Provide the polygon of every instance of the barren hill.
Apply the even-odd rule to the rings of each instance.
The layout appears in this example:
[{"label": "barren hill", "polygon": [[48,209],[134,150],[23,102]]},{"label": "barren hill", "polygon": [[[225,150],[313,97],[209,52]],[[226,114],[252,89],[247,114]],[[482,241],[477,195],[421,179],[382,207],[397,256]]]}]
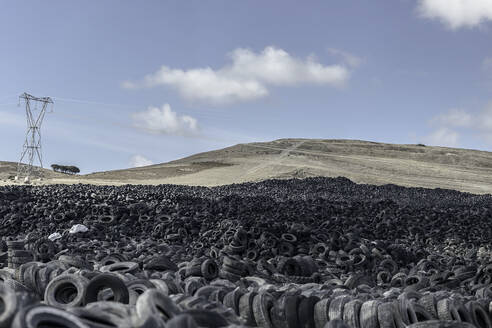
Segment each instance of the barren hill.
[{"label": "barren hill", "polygon": [[[218,150],[198,154],[171,162],[144,167],[95,173],[74,177],[49,172],[41,183],[78,183],[111,184],[160,184],[164,183],[211,186],[262,180],[273,178],[302,178],[311,176],[346,177],[355,182],[380,185],[389,183],[399,185],[454,189],[474,193],[492,193],[492,152],[418,145],[401,145],[351,140],[293,139],[281,139],[270,142],[241,144]],[[16,171],[9,172],[7,168],[16,166],[5,162],[0,162],[0,179],[4,180]]]}]

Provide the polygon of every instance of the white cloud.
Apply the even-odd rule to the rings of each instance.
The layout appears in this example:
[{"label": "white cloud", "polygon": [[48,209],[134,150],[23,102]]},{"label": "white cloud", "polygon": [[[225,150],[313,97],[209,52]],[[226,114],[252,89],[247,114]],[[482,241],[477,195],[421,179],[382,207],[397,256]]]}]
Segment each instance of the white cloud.
[{"label": "white cloud", "polygon": [[492,103],[489,103],[479,115],[478,114],[476,119],[475,119],[477,128],[485,132],[485,133],[492,134]]},{"label": "white cloud", "polygon": [[134,123],[134,126],[149,133],[156,134],[176,135],[187,136],[196,135],[199,130],[197,120],[191,116],[185,115],[179,115],[171,109],[170,104],[165,104],[160,108],[151,106],[145,111],[132,114],[132,118]]},{"label": "white cloud", "polygon": [[363,61],[361,58],[352,54],[342,50],[334,48],[328,48],[327,51],[332,55],[341,57],[346,64],[351,67],[355,68],[361,65]]},{"label": "white cloud", "polygon": [[458,128],[469,128],[474,130],[483,132],[492,133],[492,102],[481,111],[477,113],[472,113],[464,110],[458,109],[453,109],[447,112],[448,113],[441,114],[433,118],[430,122],[443,126]]},{"label": "white cloud", "polygon": [[151,165],[154,163],[150,160],[141,155],[136,155],[131,158],[130,165],[133,167],[139,167]]},{"label": "white cloud", "polygon": [[447,145],[451,146],[456,145],[459,137],[459,134],[455,131],[451,130],[451,128],[459,129],[461,132],[465,132],[477,135],[488,143],[492,143],[492,102],[478,112],[470,112],[463,110],[453,109],[446,113],[437,116],[430,120],[430,123],[438,126],[437,130],[429,136],[425,138],[429,143]]},{"label": "white cloud", "polygon": [[453,29],[464,27],[468,27],[469,28],[477,26],[484,22],[492,19],[492,0],[418,0],[418,11],[421,16],[432,19],[436,19]]},{"label": "white cloud", "polygon": [[162,85],[174,87],[183,98],[193,101],[203,101],[220,104],[252,100],[264,97],[269,93],[268,86],[291,86],[311,84],[338,87],[342,86],[349,80],[350,72],[348,68],[343,65],[324,65],[318,62],[313,55],[305,59],[295,58],[282,49],[267,46],[260,54],[247,49],[239,48],[229,54],[231,63],[215,71],[209,67],[184,70],[170,68],[164,65],[156,72],[147,76],[140,82],[125,81],[122,86],[126,88],[151,87]]},{"label": "white cloud", "polygon": [[474,117],[469,113],[463,110],[459,109],[452,109],[447,113],[439,115],[432,120],[432,121],[441,125],[453,127],[471,127],[474,123]]},{"label": "white cloud", "polygon": [[441,127],[429,135],[423,138],[424,143],[431,145],[436,146],[457,147],[458,143],[459,134],[455,131],[451,130],[446,127]]},{"label": "white cloud", "polygon": [[[250,100],[262,97],[268,94],[266,87],[256,80],[252,79],[240,79],[233,77],[227,76],[220,72],[215,71],[210,68],[197,69],[193,69],[185,71],[178,69],[173,69],[163,66],[160,70],[153,74],[145,77],[144,82],[140,86],[152,87],[159,85],[168,85],[176,88],[182,97],[189,100],[205,100],[214,103],[229,103],[239,101]],[[133,83],[133,86],[139,86],[139,84]],[[127,82],[126,86],[128,87],[131,82]]]}]

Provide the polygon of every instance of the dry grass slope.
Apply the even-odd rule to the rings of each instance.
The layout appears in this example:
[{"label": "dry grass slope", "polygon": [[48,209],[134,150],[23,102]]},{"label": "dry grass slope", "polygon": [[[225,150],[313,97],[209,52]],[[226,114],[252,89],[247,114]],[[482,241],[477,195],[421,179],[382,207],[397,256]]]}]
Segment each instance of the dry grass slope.
[{"label": "dry grass slope", "polygon": [[[218,150],[198,154],[171,162],[144,167],[95,173],[74,177],[48,172],[42,183],[80,183],[107,184],[156,184],[167,183],[210,186],[261,180],[272,178],[303,178],[313,176],[346,177],[358,183],[379,184],[393,183],[399,185],[454,189],[474,193],[492,193],[492,153],[483,151],[451,148],[413,145],[399,145],[353,140],[293,139],[282,139],[270,142],[241,144]],[[15,163],[0,162],[0,180],[5,180],[8,175],[15,174]]]}]

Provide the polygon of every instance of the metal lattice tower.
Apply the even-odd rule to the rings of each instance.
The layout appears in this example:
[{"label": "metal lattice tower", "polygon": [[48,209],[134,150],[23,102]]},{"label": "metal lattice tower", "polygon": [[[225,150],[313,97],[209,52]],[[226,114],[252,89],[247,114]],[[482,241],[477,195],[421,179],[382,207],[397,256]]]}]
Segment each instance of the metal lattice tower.
[{"label": "metal lattice tower", "polygon": [[[19,98],[19,104],[22,99],[25,103],[25,107],[27,122],[27,128],[26,137],[17,170],[17,179],[23,178],[27,180],[33,175],[37,175],[37,169],[33,165],[36,158],[39,160],[40,167],[43,168],[41,146],[41,133],[40,129],[45,115],[48,104],[53,104],[52,98],[46,97],[38,98],[24,92]],[[35,113],[38,109],[38,105],[40,105],[39,113]],[[32,105],[34,105],[33,111],[32,109]],[[22,163],[25,159],[26,163]]]}]

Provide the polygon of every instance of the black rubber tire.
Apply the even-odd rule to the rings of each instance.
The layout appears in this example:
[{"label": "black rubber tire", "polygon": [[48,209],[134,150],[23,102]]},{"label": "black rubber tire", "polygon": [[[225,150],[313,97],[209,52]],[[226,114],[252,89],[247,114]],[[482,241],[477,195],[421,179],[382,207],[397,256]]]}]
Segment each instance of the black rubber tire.
[{"label": "black rubber tire", "polygon": [[277,328],[282,328],[287,327],[286,319],[285,306],[285,300],[286,296],[282,295],[275,303],[274,301],[274,305],[270,310],[270,318],[274,327]]},{"label": "black rubber tire", "polygon": [[378,310],[378,323],[380,328],[396,328],[398,327],[397,320],[395,317],[396,308],[392,302],[387,302],[379,305]]},{"label": "black rubber tire", "polygon": [[175,300],[173,297],[173,300],[183,309],[187,309],[200,308],[207,304],[207,300],[204,299],[200,297],[194,296],[184,296],[184,299]]},{"label": "black rubber tire", "polygon": [[475,301],[470,301],[465,305],[469,312],[473,322],[473,324],[479,328],[492,328],[492,325],[491,320],[487,312],[479,302]]},{"label": "black rubber tire", "polygon": [[240,316],[244,321],[246,325],[254,326],[257,324],[256,323],[253,310],[253,305],[254,299],[257,293],[255,292],[248,292],[240,297],[239,304],[239,314]]},{"label": "black rubber tire", "polygon": [[56,246],[54,242],[46,238],[43,238],[36,241],[33,248],[34,258],[36,261],[40,261],[45,262],[49,260],[54,256],[57,251],[56,250]]},{"label": "black rubber tire", "polygon": [[208,300],[211,295],[212,294],[219,289],[223,288],[222,287],[211,285],[206,285],[201,287],[192,295],[199,297],[201,297],[207,300]]},{"label": "black rubber tire", "polygon": [[92,265],[86,261],[83,257],[79,256],[60,255],[58,258],[59,261],[64,263],[68,265],[70,267],[75,267],[80,269],[84,269],[91,270],[93,269]]},{"label": "black rubber tire", "polygon": [[134,262],[118,262],[112,264],[101,267],[100,270],[101,272],[118,273],[122,274],[131,273],[133,274],[139,270],[139,264]]},{"label": "black rubber tire", "polygon": [[87,304],[98,301],[98,296],[99,292],[106,288],[108,288],[112,290],[114,297],[114,301],[125,304],[129,304],[129,294],[128,289],[125,284],[120,278],[113,274],[107,273],[102,274],[98,275],[89,281],[89,284],[87,285],[86,292],[84,296],[84,304]]},{"label": "black rubber tire", "polygon": [[459,320],[462,322],[465,322],[473,324],[473,320],[469,311],[465,306],[460,300],[455,300],[454,303],[454,305],[457,311],[460,318]]},{"label": "black rubber tire", "polygon": [[239,286],[237,288],[230,292],[226,294],[223,300],[223,305],[234,310],[234,314],[239,315],[239,303],[240,297],[244,294],[241,290]]},{"label": "black rubber tire", "polygon": [[144,319],[151,316],[156,315],[162,318],[163,321],[166,322],[173,317],[181,312],[177,305],[167,296],[163,293],[156,289],[149,289],[142,294],[137,300],[136,305],[136,312],[139,318]]},{"label": "black rubber tire", "polygon": [[205,286],[206,282],[203,277],[189,277],[185,279],[185,283],[184,290],[186,294],[190,295],[194,295],[198,289],[199,289],[204,286]]},{"label": "black rubber tire", "polygon": [[259,327],[270,328],[274,328],[270,316],[270,310],[274,305],[274,298],[269,293],[261,292],[254,297],[253,304],[253,312],[255,321]]},{"label": "black rubber tire", "polygon": [[166,295],[170,295],[170,291],[166,281],[165,281],[161,279],[150,279],[149,281],[159,290],[165,294]]},{"label": "black rubber tire", "polygon": [[7,246],[9,250],[23,250],[25,245],[25,241],[21,240],[16,241],[12,240],[8,241],[6,241]]},{"label": "black rubber tire", "polygon": [[215,261],[210,259],[206,259],[208,260],[203,261],[200,267],[200,270],[202,275],[205,279],[210,280],[217,278],[217,277],[219,273],[219,269]]},{"label": "black rubber tire", "polygon": [[5,279],[3,283],[4,286],[9,288],[16,292],[30,292],[28,288],[24,285],[13,279]]},{"label": "black rubber tire", "polygon": [[279,273],[289,276],[298,276],[301,274],[302,270],[299,264],[296,260],[292,258],[285,257],[281,259],[280,260],[277,265],[277,269]]},{"label": "black rubber tire", "polygon": [[343,320],[343,312],[345,304],[352,300],[352,297],[347,295],[341,295],[331,300],[329,310],[329,321],[338,319]]},{"label": "black rubber tire", "polygon": [[2,304],[2,310],[0,313],[0,327],[10,327],[12,321],[15,317],[16,313],[20,311],[21,305],[15,292],[9,288],[4,287],[0,282],[0,300]]},{"label": "black rubber tire", "polygon": [[58,308],[47,305],[40,305],[36,305],[27,307],[18,312],[12,324],[11,328],[27,328],[46,327],[69,328],[90,328],[90,326],[86,324],[76,316],[73,314]]},{"label": "black rubber tire", "polygon": [[445,298],[438,301],[437,306],[438,315],[440,320],[456,321],[465,322],[471,323],[472,319],[470,315],[464,305],[455,300]]},{"label": "black rubber tire", "polygon": [[202,275],[201,270],[201,263],[199,259],[195,259],[191,261],[186,265],[186,272],[185,270],[186,276],[187,277],[195,276],[199,277]]},{"label": "black rubber tire", "polygon": [[235,282],[241,279],[241,276],[227,271],[222,269],[219,272],[219,277],[226,279],[232,282]]},{"label": "black rubber tire", "polygon": [[138,321],[138,320],[134,322],[134,326],[140,328],[165,328],[167,327],[165,323],[159,317],[155,316],[151,316],[146,319],[147,320],[142,321]]},{"label": "black rubber tire", "polygon": [[90,310],[86,308],[77,307],[66,309],[71,313],[77,316],[80,320],[92,328],[117,328],[123,324],[119,318],[111,314],[104,311],[100,311]]},{"label": "black rubber tire", "polygon": [[332,320],[328,322],[327,322],[323,328],[350,328],[349,326],[340,319],[334,319],[336,320]]},{"label": "black rubber tire", "polygon": [[300,324],[302,328],[316,328],[314,316],[314,310],[315,306],[319,300],[319,298],[315,296],[310,296],[303,299],[300,303],[298,309],[298,319]]},{"label": "black rubber tire", "polygon": [[459,319],[459,315],[453,304],[453,302],[449,299],[445,298],[440,300],[437,303],[437,311],[439,320],[448,321],[458,320]]},{"label": "black rubber tire", "polygon": [[410,300],[406,297],[401,297],[400,298],[401,294],[395,302],[395,306],[396,304],[398,309],[398,314],[399,314],[402,321],[405,325],[407,325],[418,322],[417,321],[417,319],[416,314],[411,304]]},{"label": "black rubber tire", "polygon": [[199,326],[191,315],[183,314],[179,314],[174,317],[166,323],[166,328],[199,328]]},{"label": "black rubber tire", "polygon": [[455,321],[435,320],[430,320],[432,321],[428,321],[411,324],[412,325],[407,326],[407,328],[476,328],[474,325],[467,323]]},{"label": "black rubber tire", "polygon": [[349,327],[354,328],[361,328],[360,321],[360,313],[361,307],[363,303],[362,301],[356,299],[348,302],[344,307],[343,320]]},{"label": "black rubber tire", "polygon": [[127,260],[126,256],[117,253],[113,253],[108,255],[102,259],[101,258],[100,265],[105,266],[120,262],[123,262]]},{"label": "black rubber tire", "polygon": [[23,250],[11,250],[13,251],[8,251],[8,256],[11,257],[29,258],[33,259],[33,255],[31,251]]},{"label": "black rubber tire", "polygon": [[138,295],[142,295],[145,291],[149,289],[156,288],[156,287],[150,280],[144,279],[134,279],[125,283],[125,284],[129,291],[131,290],[135,291]]},{"label": "black rubber tire", "polygon": [[314,313],[315,327],[318,328],[323,328],[325,325],[329,320],[329,309],[331,300],[330,298],[326,298],[317,302],[314,308]]},{"label": "black rubber tire", "polygon": [[289,328],[296,328],[300,326],[299,318],[298,317],[298,309],[301,302],[304,297],[299,295],[296,295],[292,296],[287,296],[285,299],[285,313],[286,327]]},{"label": "black rubber tire", "polygon": [[410,306],[414,314],[414,315],[411,316],[416,319],[416,322],[412,322],[412,323],[428,321],[433,320],[435,320],[434,316],[422,305],[419,303],[410,302]]},{"label": "black rubber tire", "polygon": [[178,269],[177,265],[168,257],[163,255],[157,257],[155,257],[150,260],[143,265],[145,266],[143,266],[145,270],[166,271],[166,270],[177,271]]},{"label": "black rubber tire", "polygon": [[68,274],[64,274],[57,277],[50,281],[45,291],[44,298],[46,304],[65,309],[71,307],[75,307],[83,305],[86,290],[89,280],[82,276]]},{"label": "black rubber tire", "polygon": [[[224,327],[229,325],[226,319],[222,315],[217,312],[208,310],[200,309],[188,309],[190,310],[182,311],[182,315],[190,315],[199,327],[209,328],[220,327]],[[167,323],[165,327],[168,327]]]},{"label": "black rubber tire", "polygon": [[108,301],[99,301],[88,304],[83,308],[87,310],[98,313],[104,313],[111,316],[114,320],[118,322],[118,327],[122,326],[126,328],[127,326],[131,326],[132,322],[137,318],[134,314],[134,309],[129,305],[116,302]]},{"label": "black rubber tire", "polygon": [[380,304],[380,301],[376,300],[371,300],[363,303],[360,310],[360,326],[366,328],[379,328],[378,315],[378,308]]},{"label": "black rubber tire", "polygon": [[422,305],[432,316],[433,318],[437,320],[438,319],[437,308],[437,301],[434,295],[432,294],[426,294],[428,295],[423,295],[418,301],[418,303]]}]

